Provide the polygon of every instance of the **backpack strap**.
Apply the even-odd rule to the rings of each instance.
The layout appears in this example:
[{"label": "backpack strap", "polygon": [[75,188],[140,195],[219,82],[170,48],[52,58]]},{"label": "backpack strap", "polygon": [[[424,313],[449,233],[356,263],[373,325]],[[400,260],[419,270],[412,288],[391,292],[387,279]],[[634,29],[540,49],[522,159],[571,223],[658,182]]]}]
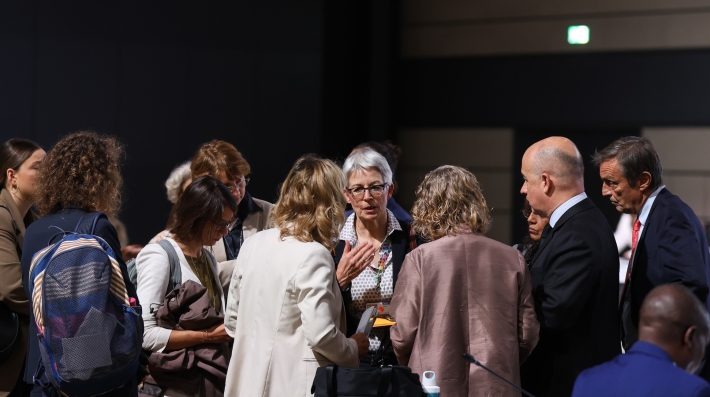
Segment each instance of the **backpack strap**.
[{"label": "backpack strap", "polygon": [[107,216],[102,212],[98,212],[88,213],[83,215],[79,220],[75,228],[74,229],[74,233],[81,234],[85,234],[94,235],[95,233],[96,225],[99,219],[102,217],[106,218],[108,220]]},{"label": "backpack strap", "polygon": [[167,252],[170,265],[170,275],[168,285],[168,289],[166,295],[171,291],[179,287],[182,283],[182,277],[179,257],[172,244],[166,239],[162,239],[157,243]]}]

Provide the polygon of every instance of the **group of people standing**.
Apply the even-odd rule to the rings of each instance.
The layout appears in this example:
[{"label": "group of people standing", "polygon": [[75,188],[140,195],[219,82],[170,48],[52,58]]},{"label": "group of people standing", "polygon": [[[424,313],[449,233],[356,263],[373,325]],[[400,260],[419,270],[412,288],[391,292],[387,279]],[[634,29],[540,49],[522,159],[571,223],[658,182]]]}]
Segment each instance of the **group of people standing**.
[{"label": "group of people standing", "polygon": [[690,207],[663,186],[661,160],[648,138],[622,137],[592,156],[592,162],[598,167],[603,185],[602,193],[618,211],[636,216],[628,271],[620,298],[618,288],[619,257],[612,230],[602,214],[584,192],[583,174],[584,162],[574,143],[564,138],[552,137],[534,144],[524,154],[521,171],[525,181],[520,192],[526,195],[528,206],[523,210],[530,227],[530,240],[520,246],[529,264],[537,317],[540,323],[540,341],[528,360],[521,366],[522,386],[537,396],[577,396],[622,395],[627,396],[676,395],[681,396],[710,395],[710,386],[695,373],[708,379],[707,370],[701,366],[708,340],[708,276],[710,272],[707,240],[701,223]]},{"label": "group of people standing", "polygon": [[[584,192],[582,156],[570,140],[553,136],[530,147],[521,161],[530,237],[521,252],[484,236],[492,220],[477,177],[463,168],[445,165],[428,173],[417,189],[411,216],[393,200],[398,149],[390,144],[372,142],[356,147],[341,166],[312,154],[299,157],[282,184],[276,205],[252,197],[247,191],[251,167],[234,145],[216,140],[200,146],[192,160],[175,169],[166,183],[173,206],[165,229],[141,249],[130,267],[117,255],[128,294],[142,308],[144,364],[131,382],[105,394],[168,396],[309,396],[317,367],[332,364],[357,367],[402,364],[419,374],[432,369],[444,396],[513,395],[520,393],[482,369],[466,365],[460,355],[467,352],[498,374],[538,396],[570,396],[577,378],[576,395],[605,395],[593,387],[613,387],[613,381],[594,382],[601,372],[582,372],[619,355],[622,341],[628,354],[655,342],[676,364],[692,372],[698,368],[710,335],[705,306],[708,296],[708,251],[703,230],[693,212],[662,185],[660,162],[648,140],[625,137],[595,155],[607,195],[618,210],[639,215],[629,273],[619,306],[617,249],[610,226]],[[10,358],[0,365],[0,395],[39,396],[44,391],[32,381],[41,362],[33,314],[29,304],[28,268],[34,254],[61,238],[57,231],[72,230],[85,214],[99,211],[115,216],[120,206],[122,181],[120,173],[121,144],[114,138],[81,131],[63,138],[47,153],[33,142],[15,138],[0,146],[0,301],[20,318],[21,329]],[[390,328],[376,328],[368,335],[355,332],[360,316],[371,305],[379,305],[396,323]],[[115,227],[101,216],[94,231],[117,253],[122,253]],[[165,309],[182,305],[207,317],[171,325]],[[682,289],[650,290],[665,283],[683,284]],[[655,301],[641,308],[644,297],[655,294]],[[680,323],[676,334],[663,325]]]}]

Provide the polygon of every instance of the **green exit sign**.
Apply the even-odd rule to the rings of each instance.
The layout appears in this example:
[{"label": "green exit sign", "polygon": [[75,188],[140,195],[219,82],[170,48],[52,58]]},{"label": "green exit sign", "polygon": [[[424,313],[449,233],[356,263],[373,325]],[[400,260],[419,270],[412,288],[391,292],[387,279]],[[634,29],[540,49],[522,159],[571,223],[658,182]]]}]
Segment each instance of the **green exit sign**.
[{"label": "green exit sign", "polygon": [[581,45],[589,43],[590,34],[590,30],[588,26],[584,25],[575,25],[573,26],[569,26],[568,31],[568,43],[574,45]]}]

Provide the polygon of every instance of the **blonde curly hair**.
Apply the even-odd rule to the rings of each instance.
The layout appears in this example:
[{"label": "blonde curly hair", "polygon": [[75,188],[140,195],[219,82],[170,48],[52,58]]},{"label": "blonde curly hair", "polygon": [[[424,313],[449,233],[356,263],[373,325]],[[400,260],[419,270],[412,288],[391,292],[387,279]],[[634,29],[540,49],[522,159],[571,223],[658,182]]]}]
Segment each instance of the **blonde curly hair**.
[{"label": "blonde curly hair", "polygon": [[117,215],[121,202],[121,190],[123,182],[120,171],[120,161],[123,151],[121,144],[113,137],[100,135],[89,131],[83,131],[66,135],[50,150],[41,164],[37,177],[35,194],[37,206],[42,216],[50,214],[69,207],[77,207],[87,212],[100,211],[113,216]]},{"label": "blonde curly hair", "polygon": [[282,185],[280,191],[280,196],[271,213],[271,219],[273,226],[279,228],[281,232],[281,238],[291,236],[300,241],[305,242],[316,241],[331,250],[337,241],[337,233],[344,223],[344,211],[346,203],[343,191],[346,184],[344,176],[341,170],[335,163],[312,154],[302,156],[296,161]]},{"label": "blonde curly hair", "polygon": [[446,165],[429,172],[416,190],[416,200],[412,208],[413,226],[416,232],[425,239],[431,241],[469,229],[476,233],[485,233],[489,229],[491,221],[488,207],[484,198],[480,184],[472,173],[460,167]]}]

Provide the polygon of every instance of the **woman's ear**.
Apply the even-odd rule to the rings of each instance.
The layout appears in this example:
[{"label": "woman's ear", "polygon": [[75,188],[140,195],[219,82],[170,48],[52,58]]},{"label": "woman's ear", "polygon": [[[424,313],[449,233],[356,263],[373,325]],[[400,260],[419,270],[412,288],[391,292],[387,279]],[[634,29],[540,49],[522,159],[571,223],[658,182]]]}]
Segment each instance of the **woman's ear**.
[{"label": "woman's ear", "polygon": [[352,205],[351,198],[349,192],[348,193],[347,189],[343,189],[343,193],[347,203]]},{"label": "woman's ear", "polygon": [[388,184],[387,199],[389,199],[393,196],[395,187],[394,188],[394,183],[393,183],[389,185]]},{"label": "woman's ear", "polygon": [[13,169],[9,168],[8,168],[6,172],[6,180],[5,185],[4,187],[9,189],[11,187],[16,186],[17,183],[16,178],[16,173]]}]

